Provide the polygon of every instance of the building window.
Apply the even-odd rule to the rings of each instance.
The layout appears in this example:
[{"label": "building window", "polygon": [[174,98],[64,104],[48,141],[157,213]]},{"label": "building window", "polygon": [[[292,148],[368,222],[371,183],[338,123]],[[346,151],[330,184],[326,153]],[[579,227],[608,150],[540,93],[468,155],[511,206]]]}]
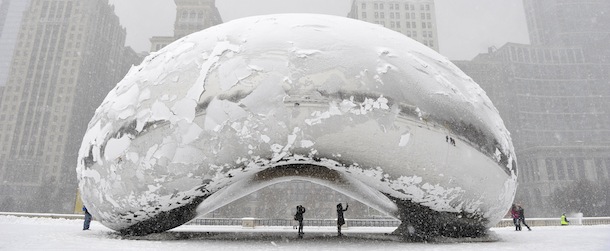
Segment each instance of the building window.
[{"label": "building window", "polygon": [[[426,27],[426,23],[424,22],[422,22],[422,28],[425,29]],[[425,32],[424,33],[425,35]]]},{"label": "building window", "polygon": [[411,22],[406,22],[406,28],[411,28]]},{"label": "building window", "polygon": [[400,19],[401,16],[399,12],[396,12],[395,15],[397,19]]},{"label": "building window", "polygon": [[425,5],[427,11],[430,11],[430,5],[428,4]]},{"label": "building window", "polygon": [[384,9],[384,5],[385,4],[381,3],[379,4],[379,8],[383,10]]},{"label": "building window", "polygon": [[407,11],[407,13],[405,13],[405,17],[406,19],[410,19],[410,15]]},{"label": "building window", "polygon": [[374,15],[375,18],[379,18],[379,13],[377,12],[375,12]]},{"label": "building window", "polygon": [[412,22],[412,28],[416,29],[417,28],[416,23],[417,22]]},{"label": "building window", "polygon": [[396,22],[396,26],[397,28],[401,28],[401,22]]},{"label": "building window", "polygon": [[579,177],[581,180],[585,180],[586,178],[586,174],[585,170],[584,159],[582,158],[577,158],[576,160],[576,164],[578,169]]},{"label": "building window", "polygon": [[548,178],[548,180],[555,180],[555,176],[553,166],[552,160],[548,158],[544,160],[546,161],[545,162]]},{"label": "building window", "polygon": [[364,9],[362,10],[366,9],[366,3],[362,3],[361,5],[361,9]]},{"label": "building window", "polygon": [[390,27],[393,28],[395,28],[395,22],[393,21],[390,22]]},{"label": "building window", "polygon": [[380,18],[383,18],[381,19],[385,18],[385,14],[384,16],[385,13],[384,12],[380,12]]},{"label": "building window", "polygon": [[426,19],[431,20],[431,14],[430,13],[426,13]]},{"label": "building window", "polygon": [[374,3],[374,8],[376,11],[379,7],[378,3]]},{"label": "building window", "polygon": [[610,178],[610,173],[609,168],[610,170],[610,158],[606,158],[608,159],[605,159],[606,167],[606,176],[607,174],[606,178]]},{"label": "building window", "polygon": [[362,18],[367,18],[366,12],[362,12]]},{"label": "building window", "polygon": [[566,160],[566,166],[567,178],[570,180],[575,180],[576,178],[575,167],[574,163],[574,159],[570,158],[569,158],[567,159]]},{"label": "building window", "polygon": [[604,179],[605,175],[604,174],[603,163],[602,159],[598,158],[597,157],[594,161],[595,166],[596,170],[597,178],[598,181]]},{"label": "building window", "polygon": [[425,13],[421,13],[421,19],[424,20],[425,18]]},{"label": "building window", "polygon": [[557,159],[556,158],[555,163],[557,170],[557,176],[558,180],[565,180],[565,175],[564,164],[562,159]]}]

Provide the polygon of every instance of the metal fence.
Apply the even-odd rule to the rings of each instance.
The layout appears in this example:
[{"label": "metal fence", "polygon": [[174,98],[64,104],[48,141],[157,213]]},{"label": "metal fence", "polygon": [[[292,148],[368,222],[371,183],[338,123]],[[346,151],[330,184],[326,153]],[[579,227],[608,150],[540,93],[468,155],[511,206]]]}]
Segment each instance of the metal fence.
[{"label": "metal fence", "polygon": [[[248,221],[249,225],[247,226],[294,226],[298,223],[294,220],[286,219],[240,218],[234,218],[230,219],[220,218],[198,218],[186,224],[195,225],[240,225],[245,226],[244,221]],[[397,227],[400,225],[400,221],[395,219],[346,219],[346,226],[353,227]],[[581,218],[570,218],[570,225],[610,225],[610,217],[583,217]],[[560,218],[530,218],[525,220],[529,226],[560,226]],[[304,219],[304,224],[308,226],[336,226],[336,219]],[[495,227],[510,227],[514,225],[512,219],[502,219]]]},{"label": "metal fence", "polygon": [[[255,218],[197,218],[187,223],[188,225],[231,226],[295,226],[297,222],[291,219],[277,219]],[[395,219],[346,219],[346,226],[351,227],[399,227],[400,221]],[[53,214],[31,213],[0,212],[0,215],[6,215],[22,217],[50,218],[73,219],[83,219],[83,215],[79,214]],[[610,225],[610,217],[569,217],[570,225]],[[526,221],[529,226],[560,226],[560,218],[527,218]],[[305,219],[304,224],[308,226],[336,226],[336,219]],[[502,219],[495,227],[512,227],[513,223],[512,219]]]},{"label": "metal fence", "polygon": [[[570,225],[610,225],[610,217],[569,217]],[[561,221],[559,217],[557,218],[525,218],[526,223],[530,226],[561,226]],[[495,227],[506,227],[513,226],[513,219],[502,219]]]},{"label": "metal fence", "polygon": [[[298,222],[290,219],[275,219],[253,218],[197,218],[186,224],[193,225],[245,225],[244,221],[252,222],[256,226],[295,226]],[[346,225],[354,227],[398,227],[400,221],[393,219],[346,219]],[[311,226],[336,226],[336,219],[305,219],[303,221],[304,225]]]}]

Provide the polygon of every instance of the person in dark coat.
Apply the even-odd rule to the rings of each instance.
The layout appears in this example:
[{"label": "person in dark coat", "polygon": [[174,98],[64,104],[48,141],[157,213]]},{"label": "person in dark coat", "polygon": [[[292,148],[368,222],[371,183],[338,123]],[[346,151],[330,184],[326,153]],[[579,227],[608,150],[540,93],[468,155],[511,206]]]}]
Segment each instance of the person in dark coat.
[{"label": "person in dark coat", "polygon": [[84,220],[83,230],[89,230],[91,219],[92,221],[92,215],[90,214],[85,206],[83,206],[82,209],[83,210],[85,215]]},{"label": "person in dark coat", "polygon": [[531,231],[531,228],[526,224],[524,214],[524,209],[519,205],[518,204],[517,208],[519,223],[520,225],[521,223],[527,227],[528,231]]},{"label": "person in dark coat", "polygon": [[515,226],[515,231],[521,231],[521,226],[519,220],[519,213],[516,205],[514,203],[511,208],[511,214],[513,221],[513,222]]},{"label": "person in dark coat", "polygon": [[306,208],[301,205],[298,205],[296,208],[296,213],[294,217],[294,219],[298,221],[298,234],[301,239],[303,234],[304,234],[303,229],[303,215],[306,211]]},{"label": "person in dark coat", "polygon": [[343,212],[348,210],[349,205],[346,202],[346,207],[344,210],[341,203],[340,203],[338,204],[337,205],[337,222],[338,232],[338,236],[342,236],[341,229],[343,224],[344,226],[345,222],[345,221]]}]

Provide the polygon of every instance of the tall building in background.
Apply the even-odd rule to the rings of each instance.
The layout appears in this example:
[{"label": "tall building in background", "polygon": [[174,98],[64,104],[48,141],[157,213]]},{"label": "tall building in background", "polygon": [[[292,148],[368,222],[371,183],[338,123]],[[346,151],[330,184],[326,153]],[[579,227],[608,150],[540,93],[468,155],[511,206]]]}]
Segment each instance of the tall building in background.
[{"label": "tall building in background", "polygon": [[17,40],[23,14],[30,1],[28,0],[0,0],[0,88],[6,85],[7,80],[15,46]]},{"label": "tall building in background", "polygon": [[378,24],[401,33],[439,52],[436,17],[434,0],[353,0],[351,10],[348,17],[372,23]]},{"label": "tall building in background", "polygon": [[131,65],[141,60],[132,49],[125,47],[125,29],[121,27],[112,7],[106,0],[32,0],[23,16],[7,83],[0,108],[0,211],[53,212],[73,212],[76,195],[77,183],[75,171],[78,150],[87,125],[96,109],[106,95],[126,73]]},{"label": "tall building in background", "polygon": [[509,43],[498,49],[493,48],[469,62],[454,62],[483,88],[498,109],[512,135],[519,164],[519,184],[516,201],[527,205],[530,216],[543,216],[560,215],[563,210],[558,208],[553,193],[581,181],[596,183],[607,182],[610,178],[610,77],[608,55],[610,44],[610,2],[602,0],[597,1],[567,0],[524,0],[526,14],[532,45]]},{"label": "tall building in background", "polygon": [[157,51],[169,44],[184,36],[207,28],[222,23],[222,20],[219,12],[215,5],[215,0],[174,0],[176,5],[176,17],[174,27],[174,36],[160,36],[151,38],[151,52]]},{"label": "tall building in background", "polygon": [[588,60],[600,63],[608,62],[610,51],[610,6],[610,1],[604,0],[524,0],[524,5],[530,38],[533,45],[557,46],[578,46],[582,48]]}]

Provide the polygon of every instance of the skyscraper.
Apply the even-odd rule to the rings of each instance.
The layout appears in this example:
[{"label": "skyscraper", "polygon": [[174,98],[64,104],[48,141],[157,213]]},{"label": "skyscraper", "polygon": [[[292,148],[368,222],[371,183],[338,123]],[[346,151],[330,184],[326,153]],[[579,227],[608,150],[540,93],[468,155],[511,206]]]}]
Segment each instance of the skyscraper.
[{"label": "skyscraper", "polygon": [[124,75],[132,64],[140,61],[133,50],[125,47],[125,29],[121,27],[112,7],[104,0],[32,0],[24,15],[19,31],[9,76],[0,110],[0,210],[43,212],[69,212],[73,210],[77,186],[75,172],[77,150],[88,123],[94,112],[108,92]]},{"label": "skyscraper", "polygon": [[600,0],[524,0],[524,5],[530,38],[533,45],[559,46],[577,46],[582,47],[589,60],[596,62],[608,61],[610,53],[610,15],[610,1]]},{"label": "skyscraper", "polygon": [[439,50],[437,31],[435,7],[434,0],[394,0],[390,1],[386,0],[382,1],[378,0],[354,0],[348,17],[372,23],[378,24],[401,33],[437,51]]},{"label": "skyscraper", "polygon": [[8,77],[11,61],[12,59],[22,17],[25,10],[29,3],[29,0],[0,0],[0,87],[5,86]]},{"label": "skyscraper", "polygon": [[165,36],[154,37],[150,39],[151,43],[151,52],[157,51],[164,47],[168,44],[178,39],[187,35],[221,23],[223,23],[219,12],[215,5],[215,0],[174,0],[176,5],[176,17],[174,25],[174,36],[169,37]]},{"label": "skyscraper", "polygon": [[519,164],[519,185],[516,201],[527,204],[532,217],[562,213],[554,206],[551,196],[554,192],[578,181],[603,182],[610,179],[610,115],[610,93],[608,55],[610,26],[609,11],[610,1],[555,0],[524,0],[526,14],[532,45],[508,43],[500,48],[478,56],[470,62],[454,62],[482,86],[498,109],[512,135]]}]

